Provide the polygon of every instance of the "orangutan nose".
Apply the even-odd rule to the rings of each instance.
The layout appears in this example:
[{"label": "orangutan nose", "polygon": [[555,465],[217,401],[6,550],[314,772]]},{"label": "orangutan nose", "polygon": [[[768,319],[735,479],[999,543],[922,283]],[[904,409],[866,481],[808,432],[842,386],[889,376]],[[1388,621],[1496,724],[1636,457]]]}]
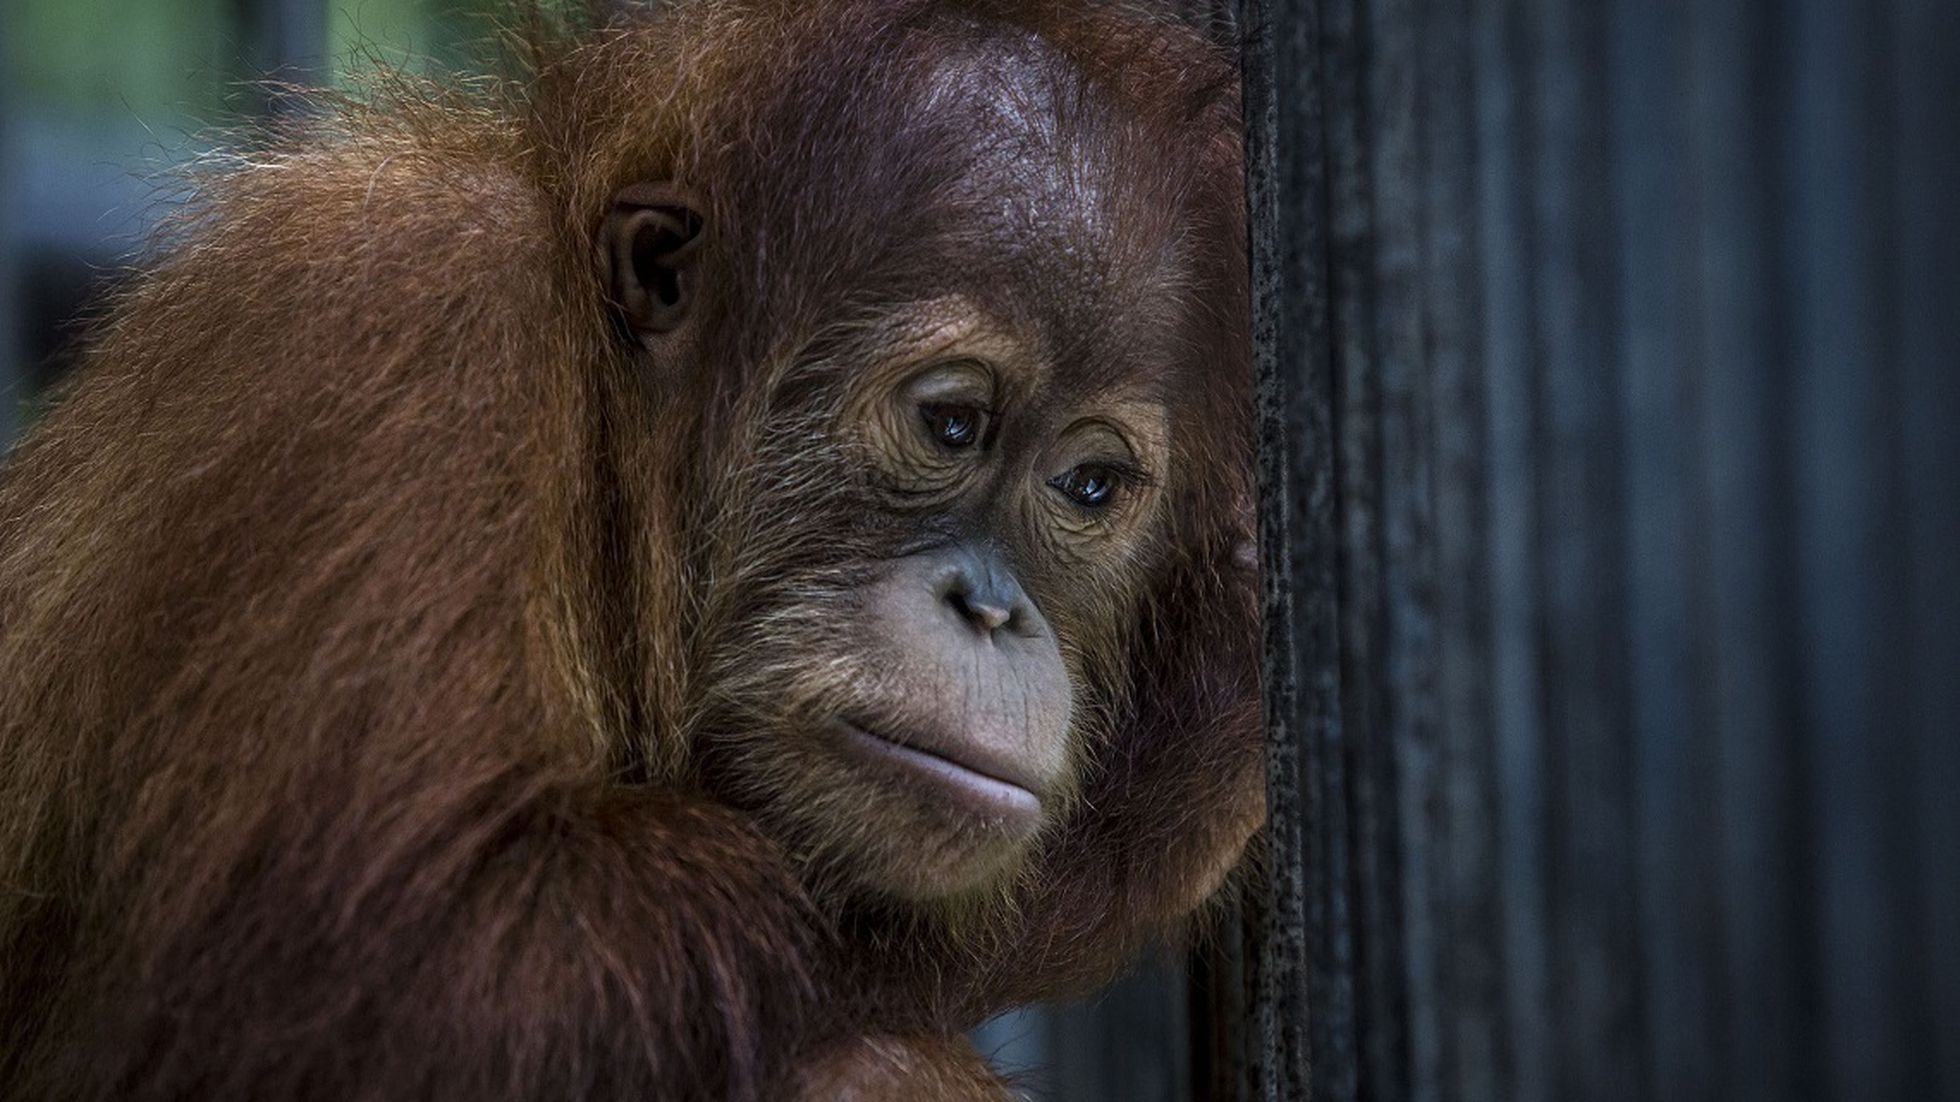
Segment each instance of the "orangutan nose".
[{"label": "orangutan nose", "polygon": [[942,562],[934,564],[933,575],[936,593],[966,622],[986,636],[1004,629],[1020,636],[1033,636],[1045,632],[1045,622],[1012,573],[996,554],[984,549],[961,544],[944,552]]}]

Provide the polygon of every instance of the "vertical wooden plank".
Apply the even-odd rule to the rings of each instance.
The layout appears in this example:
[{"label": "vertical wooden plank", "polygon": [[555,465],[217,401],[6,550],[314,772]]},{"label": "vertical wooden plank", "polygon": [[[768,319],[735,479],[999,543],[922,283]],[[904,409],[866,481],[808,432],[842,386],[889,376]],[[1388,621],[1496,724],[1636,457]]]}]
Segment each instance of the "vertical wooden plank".
[{"label": "vertical wooden plank", "polygon": [[1917,899],[1923,935],[1911,998],[1924,1004],[1932,1051],[1923,1055],[1913,1086],[1916,1097],[1951,1100],[1960,1093],[1960,961],[1960,747],[1960,580],[1954,569],[1960,542],[1960,337],[1960,310],[1955,310],[1955,288],[1960,288],[1960,82],[1960,7],[1947,0],[1902,0],[1888,49],[1897,73],[1896,102],[1879,109],[1896,111],[1901,166],[1897,204],[1897,300],[1900,412],[1905,527],[1910,563],[1909,694],[1903,708],[1913,739],[1913,805],[1917,812]]},{"label": "vertical wooden plank", "polygon": [[1320,67],[1301,95],[1319,124],[1323,173],[1280,200],[1280,217],[1321,217],[1325,280],[1283,284],[1316,336],[1295,393],[1330,399],[1331,469],[1334,563],[1313,555],[1286,565],[1294,583],[1339,581],[1334,640],[1313,634],[1314,653],[1339,659],[1334,706],[1308,707],[1328,669],[1293,652],[1308,735],[1275,770],[1276,800],[1290,774],[1306,871],[1297,880],[1314,1085],[1329,1097],[1452,1099],[1934,1099],[1959,1093],[1960,905],[1960,573],[1960,309],[1960,10],[1939,0],[1725,0],[1590,4],[1574,0],[1323,0],[1294,64]]},{"label": "vertical wooden plank", "polygon": [[1434,984],[1411,980],[1413,1096],[1426,1102],[1505,1102],[1518,1096],[1509,1005],[1512,970],[1507,960],[1492,668],[1492,577],[1486,388],[1485,294],[1479,249],[1480,169],[1484,104],[1476,66],[1485,55],[1471,50],[1474,13],[1484,8],[1470,0],[1433,0],[1422,5],[1419,55],[1414,62],[1421,144],[1423,246],[1423,329],[1420,353],[1427,361],[1432,449],[1436,691],[1434,791],[1441,805],[1432,823],[1433,913],[1425,920],[1412,902],[1408,938],[1410,958],[1433,961]]},{"label": "vertical wooden plank", "polygon": [[1346,919],[1346,844],[1340,738],[1332,371],[1324,279],[1326,190],[1323,167],[1321,102],[1315,78],[1319,48],[1319,7],[1315,0],[1244,0],[1241,6],[1254,351],[1258,385],[1260,531],[1267,658],[1265,674],[1272,868],[1258,952],[1256,1025],[1265,1057],[1259,1070],[1261,1096],[1272,1102],[1313,1097],[1328,1102],[1353,1097],[1353,1003]]},{"label": "vertical wooden plank", "polygon": [[1597,5],[1540,0],[1528,6],[1533,26],[1532,121],[1537,137],[1529,182],[1534,218],[1531,260],[1535,275],[1533,346],[1540,431],[1534,486],[1544,710],[1546,727],[1547,819],[1554,873],[1548,879],[1554,970],[1553,1005],[1562,1041],[1554,1067],[1557,1096],[1602,1101],[1646,1098],[1634,899],[1626,873],[1632,854],[1624,600],[1623,495],[1615,462],[1620,449],[1615,378],[1620,362],[1610,224],[1614,183],[1604,154],[1611,140],[1604,93],[1605,31]]},{"label": "vertical wooden plank", "polygon": [[1500,0],[1473,8],[1477,123],[1478,244],[1482,262],[1484,398],[1490,577],[1490,668],[1503,923],[1502,941],[1507,970],[1508,1059],[1515,1073],[1512,1097],[1521,1102],[1552,1102],[1554,1037],[1547,887],[1541,875],[1551,859],[1544,831],[1547,801],[1544,771],[1546,736],[1542,711],[1537,599],[1539,572],[1530,504],[1534,498],[1538,421],[1531,321],[1538,280],[1526,247],[1534,223],[1525,180],[1533,149],[1527,86],[1521,78],[1529,62],[1528,14],[1520,0]]},{"label": "vertical wooden plank", "polygon": [[1193,954],[1189,1020],[1192,1057],[1192,1097],[1198,1102],[1252,1102],[1260,1096],[1256,1072],[1265,1059],[1250,1020],[1257,1004],[1254,969],[1248,966],[1258,948],[1249,935],[1256,933],[1255,919],[1236,912],[1226,917],[1200,952]]},{"label": "vertical wooden plank", "polygon": [[1376,453],[1373,462],[1378,481],[1378,681],[1373,759],[1366,762],[1368,800],[1361,808],[1371,822],[1360,841],[1366,857],[1363,885],[1371,902],[1362,915],[1371,936],[1359,955],[1367,978],[1369,1018],[1382,1024],[1366,1042],[1369,1097],[1387,1102],[1420,1096],[1424,1077],[1433,1085],[1435,1038],[1411,1012],[1418,1001],[1435,999],[1433,958],[1415,947],[1434,938],[1434,876],[1440,805],[1435,726],[1436,679],[1432,454],[1428,363],[1423,349],[1424,200],[1418,96],[1421,5],[1417,0],[1369,0],[1355,26],[1360,57],[1360,127],[1365,136],[1371,213],[1368,307],[1375,386]]},{"label": "vertical wooden plank", "polygon": [[1687,1],[1616,2],[1611,29],[1611,147],[1618,182],[1613,245],[1624,336],[1624,368],[1619,383],[1626,519],[1631,730],[1637,857],[1617,874],[1635,878],[1639,892],[1640,957],[1646,988],[1642,1028],[1648,1043],[1640,1057],[1654,1069],[1657,1095],[1679,1102],[1725,1100],[1722,941],[1717,849],[1708,843],[1719,834],[1710,639],[1699,613],[1709,589],[1705,502],[1693,491],[1707,462],[1694,431],[1708,369],[1697,337],[1705,323],[1695,271],[1701,208],[1687,101]]},{"label": "vertical wooden plank", "polygon": [[1932,1040],[1923,1001],[1915,998],[1920,917],[1905,855],[1915,851],[1908,805],[1896,797],[1913,782],[1907,733],[1909,559],[1897,534],[1905,503],[1896,434],[1902,409],[1897,366],[1899,334],[1892,304],[1898,300],[1897,139],[1888,6],[1806,0],[1793,10],[1796,84],[1790,89],[1791,177],[1796,196],[1793,236],[1796,348],[1792,379],[1798,445],[1789,459],[1798,480],[1796,527],[1802,621],[1803,699],[1817,772],[1809,798],[1816,821],[1820,974],[1828,1079],[1834,1097],[1862,1102],[1917,1097],[1905,1053],[1929,1050]]},{"label": "vertical wooden plank", "polygon": [[1695,277],[1704,289],[1698,354],[1707,365],[1695,431],[1706,464],[1695,491],[1706,503],[1701,523],[1709,551],[1702,617],[1711,659],[1720,829],[1714,843],[1720,864],[1724,986],[1730,995],[1719,1028],[1728,1050],[1722,1097],[1757,1102],[1799,1098],[1818,1080],[1809,962],[1807,827],[1799,800],[1810,772],[1806,747],[1798,732],[1794,557],[1788,540],[1795,492],[1784,458],[1789,449],[1788,392],[1772,372],[1791,360],[1785,194],[1775,181],[1782,148],[1780,92],[1788,57],[1785,8],[1774,0],[1723,0],[1693,7],[1688,13],[1693,153],[1702,178],[1697,200],[1702,212]]},{"label": "vertical wooden plank", "polygon": [[[1406,279],[1415,227],[1379,219],[1376,204],[1388,201],[1403,216],[1410,177],[1384,177],[1378,159],[1385,148],[1406,146],[1413,121],[1405,109],[1390,119],[1375,109],[1389,66],[1375,31],[1401,34],[1393,20],[1406,17],[1392,0],[1324,0],[1319,76],[1324,102],[1327,189],[1327,268],[1336,407],[1334,460],[1339,487],[1340,681],[1348,824],[1356,1032],[1354,1089],[1377,1099],[1397,1100],[1407,1096],[1406,963],[1404,953],[1399,766],[1400,716],[1411,699],[1397,679],[1410,670],[1396,662],[1397,620],[1412,608],[1389,547],[1389,526],[1404,500],[1400,477],[1419,461],[1414,450],[1390,450],[1385,412],[1391,386],[1407,390],[1407,373],[1384,362],[1386,297],[1400,310],[1410,305]],[[1384,237],[1399,244],[1394,275],[1384,264]]]}]

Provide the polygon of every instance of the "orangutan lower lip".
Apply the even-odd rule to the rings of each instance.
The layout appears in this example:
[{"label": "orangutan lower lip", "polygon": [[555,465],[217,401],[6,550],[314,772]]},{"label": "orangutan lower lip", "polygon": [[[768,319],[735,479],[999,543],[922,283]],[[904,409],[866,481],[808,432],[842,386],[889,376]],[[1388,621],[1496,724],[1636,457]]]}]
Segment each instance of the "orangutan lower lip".
[{"label": "orangutan lower lip", "polygon": [[863,725],[841,719],[835,724],[851,743],[874,756],[931,776],[951,787],[973,803],[975,811],[1012,818],[1038,819],[1041,807],[1039,797],[1023,784],[1005,779],[939,753],[890,739]]}]

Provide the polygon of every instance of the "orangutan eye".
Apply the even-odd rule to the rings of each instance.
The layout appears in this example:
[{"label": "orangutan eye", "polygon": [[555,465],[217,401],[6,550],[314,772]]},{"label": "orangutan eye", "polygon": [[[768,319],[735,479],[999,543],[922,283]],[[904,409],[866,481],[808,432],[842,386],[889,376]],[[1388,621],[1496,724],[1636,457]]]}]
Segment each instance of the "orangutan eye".
[{"label": "orangutan eye", "polygon": [[1112,502],[1124,481],[1124,473],[1115,467],[1105,464],[1086,464],[1076,467],[1051,480],[1051,484],[1084,509],[1102,509]]},{"label": "orangutan eye", "polygon": [[981,441],[986,426],[986,412],[972,407],[951,404],[927,403],[919,407],[928,434],[939,444],[950,449],[964,449]]}]

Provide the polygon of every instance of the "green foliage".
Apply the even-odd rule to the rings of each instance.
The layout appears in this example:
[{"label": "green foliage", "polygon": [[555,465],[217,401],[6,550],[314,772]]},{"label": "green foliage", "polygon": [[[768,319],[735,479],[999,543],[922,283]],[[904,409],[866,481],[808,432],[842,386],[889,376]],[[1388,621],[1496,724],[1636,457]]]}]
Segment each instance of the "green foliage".
[{"label": "green foliage", "polygon": [[490,71],[496,63],[497,17],[507,12],[511,5],[493,0],[337,0],[329,6],[328,50],[332,83],[341,87],[358,80],[361,73],[378,65],[424,75]]},{"label": "green foliage", "polygon": [[[36,111],[70,117],[132,117],[153,123],[183,120],[223,121],[257,105],[249,85],[265,75],[264,63],[237,14],[243,5],[231,0],[8,0],[11,9],[4,43],[11,71],[10,92]],[[497,0],[323,0],[320,6],[328,83],[345,88],[377,64],[425,75],[487,71],[497,58],[497,15],[511,6]]]},{"label": "green foliage", "polygon": [[42,111],[69,116],[116,114],[148,118],[189,116],[208,119],[222,114],[240,47],[230,20],[230,4],[217,0],[7,0],[12,9],[6,44],[14,94]]}]

